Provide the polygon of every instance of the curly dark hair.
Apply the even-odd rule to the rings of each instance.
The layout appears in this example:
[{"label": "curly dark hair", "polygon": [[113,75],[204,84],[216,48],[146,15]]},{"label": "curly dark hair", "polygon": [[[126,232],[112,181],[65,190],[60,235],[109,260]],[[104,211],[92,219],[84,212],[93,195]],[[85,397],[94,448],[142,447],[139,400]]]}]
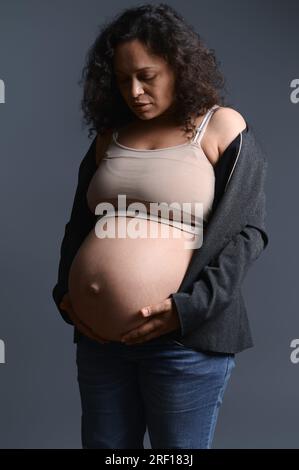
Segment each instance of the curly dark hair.
[{"label": "curly dark hair", "polygon": [[86,61],[79,84],[84,83],[83,97],[81,103],[85,125],[93,124],[89,129],[88,137],[92,136],[94,130],[100,135],[108,129],[114,129],[127,123],[136,117],[127,105],[118,88],[113,66],[114,51],[117,45],[125,41],[137,39],[152,53],[161,57],[168,62],[175,74],[174,117],[186,133],[191,132],[194,136],[195,126],[190,115],[201,116],[214,104],[224,105],[224,97],[220,93],[225,86],[225,81],[218,67],[215,55],[214,49],[209,49],[204,45],[200,36],[186,20],[170,6],[164,3],[156,5],[147,4],[123,10],[111,21],[106,21],[100,28],[100,32],[95,41],[88,51]]}]

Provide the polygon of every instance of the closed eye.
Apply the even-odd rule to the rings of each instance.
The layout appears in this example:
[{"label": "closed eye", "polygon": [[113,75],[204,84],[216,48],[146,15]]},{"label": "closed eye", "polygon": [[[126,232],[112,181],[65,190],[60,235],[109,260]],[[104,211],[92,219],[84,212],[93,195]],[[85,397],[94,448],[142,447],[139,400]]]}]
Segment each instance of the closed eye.
[{"label": "closed eye", "polygon": [[[150,77],[146,77],[140,78],[141,82],[142,80],[145,81],[150,81],[156,78],[156,76],[152,76]],[[125,83],[129,80],[127,79],[119,79],[119,81],[118,79],[119,83]]]}]

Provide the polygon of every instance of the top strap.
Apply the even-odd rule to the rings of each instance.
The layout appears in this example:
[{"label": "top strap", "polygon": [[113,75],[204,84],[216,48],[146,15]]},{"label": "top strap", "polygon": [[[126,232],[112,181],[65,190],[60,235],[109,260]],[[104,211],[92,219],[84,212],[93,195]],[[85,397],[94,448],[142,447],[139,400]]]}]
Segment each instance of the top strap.
[{"label": "top strap", "polygon": [[200,143],[201,141],[210,119],[214,113],[220,106],[215,104],[213,107],[208,110],[203,120],[198,128],[195,136],[192,142],[195,142]]}]

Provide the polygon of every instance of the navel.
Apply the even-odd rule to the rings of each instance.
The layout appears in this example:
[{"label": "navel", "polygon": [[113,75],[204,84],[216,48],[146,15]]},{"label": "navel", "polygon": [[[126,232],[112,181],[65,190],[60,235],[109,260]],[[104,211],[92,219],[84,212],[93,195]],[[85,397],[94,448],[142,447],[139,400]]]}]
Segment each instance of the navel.
[{"label": "navel", "polygon": [[96,283],[92,283],[89,287],[90,291],[95,294],[97,294],[99,292],[100,288],[98,284]]}]

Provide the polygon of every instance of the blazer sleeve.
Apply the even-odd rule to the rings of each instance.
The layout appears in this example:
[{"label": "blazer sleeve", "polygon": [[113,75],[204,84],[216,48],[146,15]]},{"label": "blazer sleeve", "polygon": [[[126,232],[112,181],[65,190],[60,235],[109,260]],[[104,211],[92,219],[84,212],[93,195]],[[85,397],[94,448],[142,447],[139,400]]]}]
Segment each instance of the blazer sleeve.
[{"label": "blazer sleeve", "polygon": [[59,305],[63,296],[68,290],[68,275],[72,261],[82,243],[94,225],[96,216],[89,209],[86,198],[86,194],[90,180],[96,169],[96,136],[80,164],[79,169],[76,189],[70,217],[64,228],[64,234],[60,248],[60,257],[58,269],[58,279],[52,291],[52,296],[59,312],[64,320],[70,324],[75,325],[64,310],[60,309]]},{"label": "blazer sleeve", "polygon": [[209,320],[218,315],[228,306],[232,299],[238,292],[241,284],[252,262],[257,259],[268,243],[268,237],[265,232],[261,232],[257,227],[247,224],[243,229],[228,242],[218,255],[206,266],[202,270],[198,280],[194,282],[191,294],[182,292],[171,294],[178,314],[181,326],[181,334],[184,336],[198,328],[204,321]]},{"label": "blazer sleeve", "polygon": [[179,318],[182,337],[200,327],[203,322],[210,320],[220,315],[223,310],[228,307],[233,298],[239,294],[240,288],[249,268],[267,246],[269,241],[265,223],[266,211],[266,202],[264,184],[268,163],[264,157],[262,170],[256,180],[260,180],[259,188],[255,195],[255,202],[245,218],[239,233],[235,234],[221,250],[201,271],[192,286],[191,293],[179,292],[169,295],[173,300]]}]

